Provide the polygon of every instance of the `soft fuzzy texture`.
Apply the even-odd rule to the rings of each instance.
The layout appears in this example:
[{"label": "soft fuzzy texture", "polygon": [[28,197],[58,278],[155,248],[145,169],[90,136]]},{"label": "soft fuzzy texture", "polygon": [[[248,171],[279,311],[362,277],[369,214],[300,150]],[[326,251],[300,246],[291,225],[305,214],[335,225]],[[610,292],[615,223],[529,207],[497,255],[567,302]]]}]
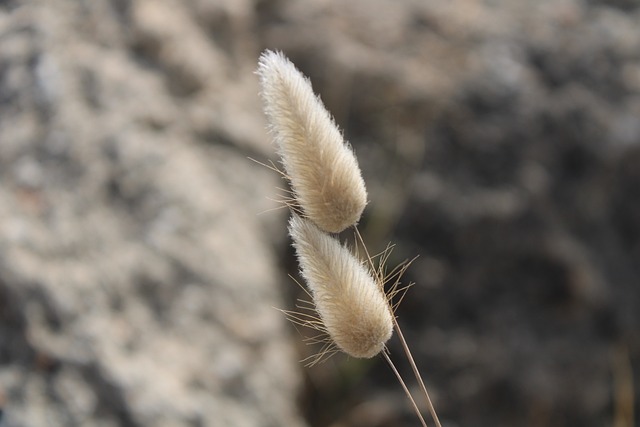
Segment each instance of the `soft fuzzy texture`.
[{"label": "soft fuzzy texture", "polygon": [[289,224],[289,229],[302,271],[317,311],[331,338],[339,348],[349,355],[359,358],[370,358],[378,354],[392,335],[393,325],[391,309],[381,286],[355,256],[334,238],[320,230],[308,220],[293,215]]},{"label": "soft fuzzy texture", "polygon": [[266,114],[286,172],[297,200],[307,217],[325,232],[337,233],[358,222],[367,202],[367,192],[357,161],[352,150],[344,141],[341,133],[319,98],[314,95],[310,82],[282,53],[267,50],[261,55],[257,72],[260,78],[262,97],[264,101]]}]

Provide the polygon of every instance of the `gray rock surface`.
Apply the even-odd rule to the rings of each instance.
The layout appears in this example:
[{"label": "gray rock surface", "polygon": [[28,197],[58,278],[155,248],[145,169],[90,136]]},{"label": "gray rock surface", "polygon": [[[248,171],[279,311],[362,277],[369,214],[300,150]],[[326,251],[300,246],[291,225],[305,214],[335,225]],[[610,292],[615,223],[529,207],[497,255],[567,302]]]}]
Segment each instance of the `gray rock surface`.
[{"label": "gray rock surface", "polygon": [[284,220],[283,215],[258,215],[273,206],[266,199],[279,180],[246,158],[269,151],[253,74],[258,48],[246,29],[253,19],[251,5],[236,2],[110,1],[49,0],[29,2],[1,2],[0,13],[0,389],[4,397],[5,427],[70,426],[302,426],[295,400],[300,381],[299,367],[281,314],[272,307],[283,307],[274,245],[268,229]]}]

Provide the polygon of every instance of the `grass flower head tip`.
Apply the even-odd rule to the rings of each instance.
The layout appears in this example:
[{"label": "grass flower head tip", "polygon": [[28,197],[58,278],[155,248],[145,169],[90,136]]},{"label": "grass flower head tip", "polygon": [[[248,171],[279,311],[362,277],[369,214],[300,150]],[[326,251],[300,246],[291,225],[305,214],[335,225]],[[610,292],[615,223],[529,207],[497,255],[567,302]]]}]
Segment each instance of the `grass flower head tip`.
[{"label": "grass flower head tip", "polygon": [[339,129],[319,98],[314,94],[310,81],[281,53],[267,50],[261,55],[257,72],[260,80],[264,109],[286,173],[297,201],[306,216],[325,232],[337,233],[357,223],[367,203],[367,193],[357,160],[351,148],[345,142]]}]

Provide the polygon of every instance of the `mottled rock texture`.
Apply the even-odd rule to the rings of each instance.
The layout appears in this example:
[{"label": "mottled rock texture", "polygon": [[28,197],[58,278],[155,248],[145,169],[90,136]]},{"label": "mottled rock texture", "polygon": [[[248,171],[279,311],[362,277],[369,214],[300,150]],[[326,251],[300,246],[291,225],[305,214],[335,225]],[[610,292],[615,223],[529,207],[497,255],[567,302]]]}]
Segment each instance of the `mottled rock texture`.
[{"label": "mottled rock texture", "polygon": [[251,4],[213,2],[48,0],[28,2],[1,2],[0,13],[0,387],[5,400],[5,427],[70,426],[303,426],[295,401],[301,375],[285,321],[273,307],[283,307],[274,241],[268,232],[284,215],[257,215],[271,207],[266,198],[280,180],[248,159],[272,150],[265,133],[253,71],[259,46],[249,29],[255,19]]},{"label": "mottled rock texture", "polygon": [[[309,77],[357,152],[371,197],[360,229],[373,254],[396,242],[392,263],[420,254],[406,275],[414,282],[398,313],[444,422],[449,426],[633,426],[629,413],[640,414],[640,5],[635,0],[399,0],[254,0],[0,0],[0,401],[4,406],[4,427],[57,426],[418,426],[389,370],[379,361],[361,363],[339,357],[307,371],[298,362],[307,351],[276,311],[297,289],[287,277],[286,213],[281,210],[257,215],[275,206],[267,200],[283,182],[273,172],[247,160],[273,158],[253,72],[261,49],[282,49]],[[392,338],[391,350],[403,371],[409,373]],[[309,386],[299,392],[303,373]]]}]

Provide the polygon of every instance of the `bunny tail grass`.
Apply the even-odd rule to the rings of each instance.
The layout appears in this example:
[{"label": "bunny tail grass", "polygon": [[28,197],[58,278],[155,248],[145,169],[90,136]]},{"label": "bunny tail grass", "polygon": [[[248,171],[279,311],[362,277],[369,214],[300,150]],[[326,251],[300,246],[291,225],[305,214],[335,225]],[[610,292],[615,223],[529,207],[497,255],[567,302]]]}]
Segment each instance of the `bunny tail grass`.
[{"label": "bunny tail grass", "polygon": [[369,272],[349,250],[332,237],[322,231],[310,221],[293,215],[289,224],[289,229],[302,271],[317,311],[330,337],[339,348],[349,355],[358,358],[370,358],[381,352],[393,331],[393,317],[386,297],[379,285]]},{"label": "bunny tail grass", "polygon": [[367,193],[357,160],[352,150],[344,141],[341,133],[320,99],[313,92],[310,81],[281,53],[267,50],[261,55],[257,72],[261,85],[261,93],[265,106],[265,111],[284,166],[297,200],[307,216],[323,231],[337,233],[357,223],[367,203]]}]

